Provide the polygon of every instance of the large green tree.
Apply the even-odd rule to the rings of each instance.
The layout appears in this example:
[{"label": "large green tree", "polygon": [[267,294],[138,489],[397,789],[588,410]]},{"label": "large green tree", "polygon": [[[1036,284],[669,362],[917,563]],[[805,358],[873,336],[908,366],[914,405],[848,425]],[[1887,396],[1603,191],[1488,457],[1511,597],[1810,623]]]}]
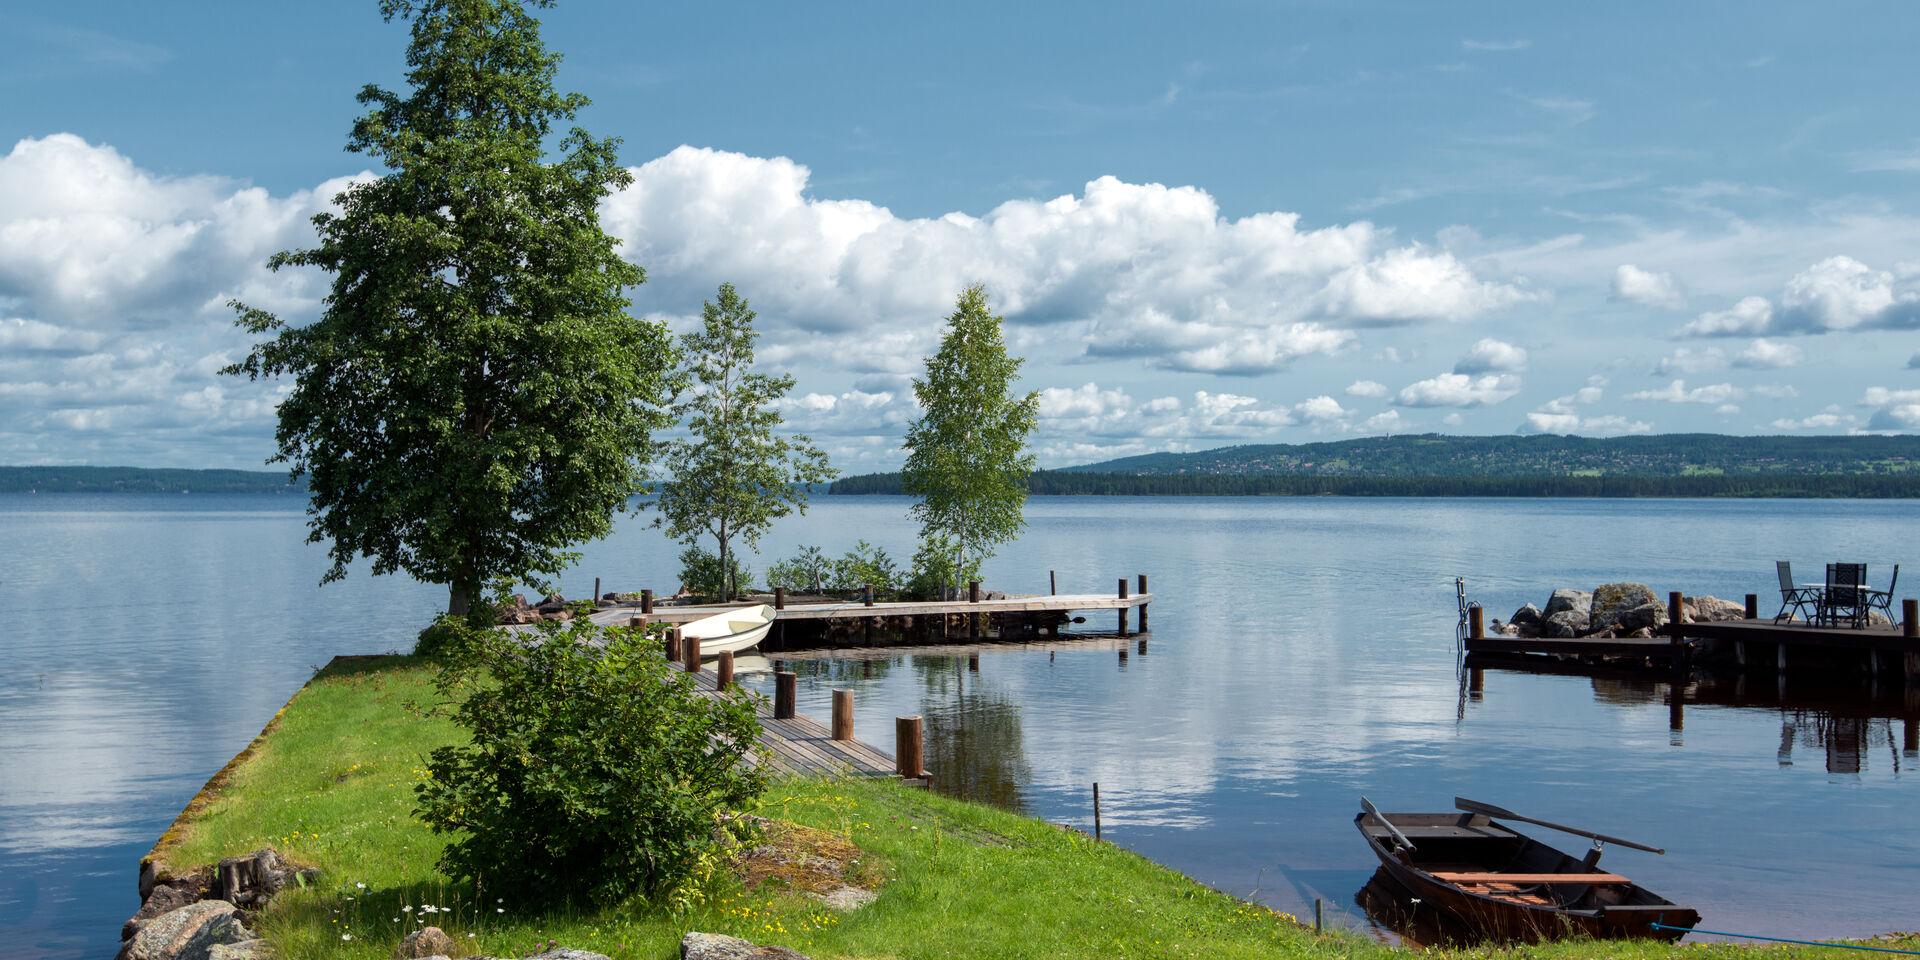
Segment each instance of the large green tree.
[{"label": "large green tree", "polygon": [[806,506],[807,484],[824,482],[835,475],[825,456],[804,434],[782,435],[778,403],[795,385],[794,377],[753,372],[756,314],[730,283],[721,284],[715,300],[703,304],[702,326],[681,338],[687,368],[682,372],[687,388],[673,411],[685,420],[687,436],[666,442],[663,459],[673,467],[673,477],[661,485],[655,505],[670,536],[692,545],[709,536],[714,539],[727,598],[738,592],[731,546],[737,540],[752,548],[774,521]]},{"label": "large green tree", "polygon": [[318,267],[333,276],[320,318],[301,327],[236,301],[239,326],[265,338],[227,372],[253,377],[291,376],[294,385],[279,407],[277,462],[287,462],[311,487],[310,541],[329,543],[332,581],[362,556],[381,574],[398,570],[449,587],[449,612],[464,613],[487,582],[557,573],[571,558],[567,546],[606,534],[613,515],[643,484],[652,431],[666,424],[674,350],[664,326],[629,316],[626,289],[644,281],[644,271],[621,258],[597,216],[601,198],[631,182],[616,158],[617,140],[594,138],[570,122],[588,100],[553,87],[559,57],[542,44],[538,21],[520,0],[384,0],[383,16],[411,21],[405,94],[369,85],[358,96],[367,111],[354,125],[347,147],[382,164],[382,176],[354,184],[336,198],[337,210],[314,217],[318,245],[273,256],[271,267]]},{"label": "large green tree", "polygon": [[928,359],[924,375],[912,383],[922,414],[909,430],[905,445],[909,452],[902,474],[903,491],[920,499],[911,510],[922,527],[923,550],[951,551],[953,586],[1000,544],[1013,539],[1024,526],[1023,509],[1034,458],[1023,450],[1036,421],[1038,393],[1015,394],[1013,387],[1023,360],[1009,355],[1002,335],[1003,318],[992,314],[984,287],[975,284],[961,293],[937,352]]}]

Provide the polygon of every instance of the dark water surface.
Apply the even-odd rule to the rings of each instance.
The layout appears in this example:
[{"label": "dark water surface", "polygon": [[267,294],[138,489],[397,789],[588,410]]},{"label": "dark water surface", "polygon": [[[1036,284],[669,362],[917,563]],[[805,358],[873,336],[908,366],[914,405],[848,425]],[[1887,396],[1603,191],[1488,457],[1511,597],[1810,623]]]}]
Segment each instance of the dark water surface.
[{"label": "dark water surface", "polygon": [[[1107,837],[1217,887],[1304,915],[1323,897],[1334,921],[1363,925],[1354,898],[1376,866],[1350,823],[1362,792],[1387,809],[1446,809],[1456,793],[1668,847],[1666,858],[1613,849],[1604,863],[1701,910],[1713,928],[1824,938],[1920,927],[1920,758],[1903,751],[1900,693],[1791,691],[1784,707],[1763,691],[1704,686],[1679,732],[1670,731],[1664,684],[1490,672],[1483,699],[1463,701],[1455,669],[1453,576],[1499,616],[1553,588],[1622,579],[1733,598],[1768,590],[1776,555],[1814,571],[1831,558],[1868,561],[1877,586],[1920,538],[1920,510],[1914,502],[1036,498],[1026,536],[987,568],[991,588],[1042,593],[1053,569],[1064,592],[1112,590],[1118,576],[1149,572],[1156,595],[1148,651],[984,649],[973,672],[965,656],[901,655],[800,662],[802,711],[824,719],[833,687],[855,688],[859,732],[887,747],[894,715],[925,714],[930,765],[942,789],[1090,828],[1090,784],[1100,782]],[[445,601],[439,588],[361,574],[322,589],[323,551],[303,543],[302,503],[282,496],[0,496],[0,577],[13,599],[0,680],[0,945],[26,956],[106,957],[135,906],[136,861],[202,782],[257,732],[312,669],[336,654],[399,650]],[[786,523],[763,547],[770,558],[809,542],[836,554],[863,536],[906,559],[914,536],[900,498],[822,498],[809,516]],[[627,520],[609,540],[591,545],[564,591],[673,586],[677,552],[641,520]],[[1105,615],[1080,629],[1113,629]]]}]

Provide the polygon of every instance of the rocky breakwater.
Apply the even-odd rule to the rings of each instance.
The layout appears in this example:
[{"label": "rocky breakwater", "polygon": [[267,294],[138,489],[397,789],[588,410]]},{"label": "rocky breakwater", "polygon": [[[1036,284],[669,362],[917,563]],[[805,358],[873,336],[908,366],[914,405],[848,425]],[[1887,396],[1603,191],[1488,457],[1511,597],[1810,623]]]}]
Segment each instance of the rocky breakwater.
[{"label": "rocky breakwater", "polygon": [[[1554,589],[1543,608],[1530,603],[1516,610],[1506,621],[1494,620],[1489,629],[1496,634],[1518,637],[1569,639],[1591,637],[1609,638],[1630,637],[1649,638],[1669,622],[1667,604],[1646,584],[1627,582],[1601,584],[1590,591],[1568,588]],[[1745,604],[1705,595],[1682,598],[1682,623],[1736,620],[1745,618]]]},{"label": "rocky breakwater", "polygon": [[224,859],[217,865],[179,873],[154,859],[143,862],[139,882],[142,907],[122,926],[122,945],[116,960],[258,960],[272,955],[264,942],[248,928],[255,912],[283,888],[316,880],[318,871],[290,863],[270,846],[247,856]]}]

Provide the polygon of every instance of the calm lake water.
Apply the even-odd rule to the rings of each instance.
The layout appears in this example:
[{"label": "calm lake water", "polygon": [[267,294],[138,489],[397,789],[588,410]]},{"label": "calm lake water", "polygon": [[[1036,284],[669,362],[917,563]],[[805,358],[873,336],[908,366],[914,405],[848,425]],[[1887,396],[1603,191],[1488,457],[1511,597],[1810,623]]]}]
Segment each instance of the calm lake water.
[{"label": "calm lake water", "polygon": [[[1853,502],[1036,498],[1025,537],[988,566],[989,588],[1042,593],[1053,569],[1064,592],[1112,590],[1119,576],[1148,572],[1155,592],[1148,650],[984,648],[974,672],[963,655],[800,661],[802,711],[824,719],[834,687],[856,688],[858,731],[887,746],[894,715],[924,713],[938,788],[1091,829],[1090,784],[1100,782],[1107,837],[1216,887],[1304,915],[1323,897],[1333,921],[1364,927],[1355,896],[1376,867],[1351,823],[1361,793],[1388,809],[1447,810],[1455,794],[1668,847],[1666,858],[1613,849],[1604,863],[1701,910],[1712,928],[1793,936],[1846,936],[1914,928],[1920,915],[1920,758],[1902,751],[1900,701],[1789,696],[1789,707],[1692,705],[1675,733],[1660,684],[1489,672],[1482,699],[1463,699],[1454,657],[1454,575],[1498,617],[1552,589],[1624,579],[1732,598],[1768,591],[1777,555],[1813,571],[1830,558],[1868,561],[1875,585],[1920,542],[1920,511],[1913,502]],[[400,650],[445,601],[441,589],[362,573],[322,589],[323,551],[304,543],[303,503],[284,496],[0,496],[0,575],[15,603],[0,678],[0,930],[0,951],[47,957],[107,957],[118,945],[118,924],[136,908],[136,861],[205,779],[248,741],[312,671],[335,654]],[[763,557],[782,557],[804,542],[837,553],[863,537],[908,558],[914,533],[901,498],[825,498],[763,543]],[[627,520],[560,584],[567,593],[674,586],[677,552],[642,520]],[[1730,702],[1734,691],[1701,690],[1702,699]],[[1105,615],[1079,629],[1112,630]]]}]

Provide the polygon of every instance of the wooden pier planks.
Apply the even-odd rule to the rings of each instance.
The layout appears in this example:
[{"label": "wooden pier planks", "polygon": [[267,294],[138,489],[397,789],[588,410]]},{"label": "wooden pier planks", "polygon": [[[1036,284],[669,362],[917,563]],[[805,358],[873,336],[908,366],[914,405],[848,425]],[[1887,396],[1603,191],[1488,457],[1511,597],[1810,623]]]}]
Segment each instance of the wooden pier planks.
[{"label": "wooden pier planks", "polygon": [[[925,616],[1004,613],[1067,612],[1081,610],[1127,610],[1144,607],[1153,601],[1153,594],[1142,593],[1125,597],[1103,594],[1014,597],[968,601],[877,601],[870,605],[858,600],[820,603],[795,603],[789,600],[786,606],[775,611],[775,620],[856,619],[867,617]],[[671,606],[655,605],[646,619],[652,622],[682,623],[740,607],[746,604]],[[642,614],[638,605],[624,605],[596,610],[592,618],[599,623],[620,623]]]},{"label": "wooden pier planks", "polygon": [[[892,777],[897,775],[894,756],[858,740],[833,740],[830,729],[804,715],[776,720],[769,703],[758,709],[762,731],[759,738],[760,749],[753,756],[753,762],[786,772],[810,775]],[[705,670],[693,675],[697,689],[705,695],[718,696],[715,671]]]}]

